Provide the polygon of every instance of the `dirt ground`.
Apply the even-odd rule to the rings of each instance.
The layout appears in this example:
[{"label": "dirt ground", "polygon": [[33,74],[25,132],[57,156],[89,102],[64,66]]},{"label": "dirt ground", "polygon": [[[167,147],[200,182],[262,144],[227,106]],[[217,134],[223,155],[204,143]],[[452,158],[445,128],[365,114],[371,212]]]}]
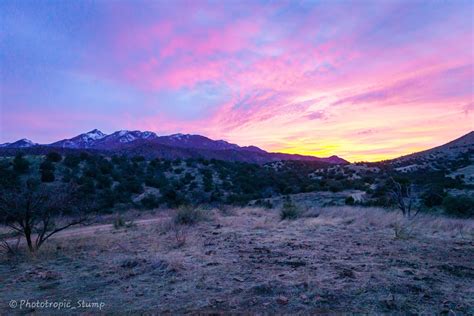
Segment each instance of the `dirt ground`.
[{"label": "dirt ground", "polygon": [[[111,224],[77,229],[53,239],[34,257],[25,254],[13,258],[3,256],[0,260],[0,310],[6,314],[35,312],[41,314],[143,312],[178,314],[191,313],[244,313],[275,314],[352,312],[363,313],[443,313],[474,314],[474,221],[448,219],[422,216],[410,222],[403,221],[398,215],[381,210],[340,207],[309,210],[300,218],[292,221],[281,221],[277,210],[250,208],[207,211],[206,219],[193,226],[175,226],[171,221],[172,210],[156,219],[135,223],[134,227],[115,229]],[[34,306],[35,302],[64,302],[65,308]]]}]

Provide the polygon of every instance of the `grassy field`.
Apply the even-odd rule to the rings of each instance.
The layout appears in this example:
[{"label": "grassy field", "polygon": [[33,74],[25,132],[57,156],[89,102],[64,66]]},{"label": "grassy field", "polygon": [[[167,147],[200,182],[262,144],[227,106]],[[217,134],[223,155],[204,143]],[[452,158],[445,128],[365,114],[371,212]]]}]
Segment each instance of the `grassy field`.
[{"label": "grassy field", "polygon": [[[35,312],[42,314],[73,312],[78,313],[115,312],[202,313],[226,312],[275,313],[321,313],[344,312],[379,313],[448,313],[474,314],[474,221],[421,215],[409,222],[395,213],[378,209],[347,207],[305,209],[296,220],[281,220],[278,209],[227,208],[199,212],[199,221],[193,225],[177,225],[174,221],[176,210],[165,210],[124,225],[103,224],[68,230],[59,234],[34,256],[23,253],[14,257],[3,256],[0,261],[0,310],[9,314]],[[70,302],[66,309],[30,307],[34,301]],[[29,300],[30,306],[19,305],[22,300]],[[13,299],[18,305],[14,308],[9,306]]]}]

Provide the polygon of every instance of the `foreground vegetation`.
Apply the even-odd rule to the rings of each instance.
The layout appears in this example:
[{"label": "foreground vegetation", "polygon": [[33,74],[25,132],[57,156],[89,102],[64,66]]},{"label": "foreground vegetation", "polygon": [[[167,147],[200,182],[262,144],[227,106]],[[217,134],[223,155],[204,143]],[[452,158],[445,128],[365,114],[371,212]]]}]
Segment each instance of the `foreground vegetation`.
[{"label": "foreground vegetation", "polygon": [[[463,154],[456,160],[431,168],[418,169],[408,173],[386,163],[373,164],[337,165],[319,162],[281,161],[261,165],[213,160],[147,160],[143,157],[112,156],[108,157],[82,152],[63,156],[55,151],[43,156],[32,156],[26,157],[19,153],[13,158],[1,158],[0,163],[0,223],[7,226],[12,230],[10,235],[0,237],[1,246],[11,252],[11,245],[4,239],[12,236],[24,237],[31,252],[37,251],[51,236],[67,228],[85,223],[97,215],[131,208],[152,209],[160,207],[176,208],[182,206],[254,205],[269,208],[282,205],[281,219],[295,219],[300,215],[289,199],[290,195],[318,192],[330,192],[332,198],[321,201],[315,205],[351,205],[392,207],[399,208],[404,216],[412,218],[421,211],[425,212],[442,210],[449,215],[468,218],[474,215],[473,185],[460,176],[450,177],[448,173],[471,164],[470,153]],[[335,199],[339,191],[347,194],[342,201]],[[459,192],[472,192],[469,194],[449,193],[457,190]],[[192,218],[182,217],[181,221],[191,221]]]},{"label": "foreground vegetation", "polygon": [[[177,210],[133,211],[115,215],[105,215],[100,225],[69,229],[59,233],[37,253],[31,256],[23,246],[17,255],[0,258],[0,275],[2,279],[0,308],[8,313],[53,313],[49,310],[29,308],[12,310],[7,304],[11,300],[53,300],[99,302],[104,303],[101,312],[212,313],[226,312],[277,313],[443,313],[472,314],[474,310],[472,291],[474,268],[472,261],[474,230],[474,221],[421,214],[411,221],[397,212],[388,212],[382,209],[350,207],[306,208],[291,201],[299,216],[282,220],[279,209],[223,207],[218,209],[184,208]],[[74,311],[89,313],[98,312],[97,306]],[[56,311],[62,315],[70,310]]]}]

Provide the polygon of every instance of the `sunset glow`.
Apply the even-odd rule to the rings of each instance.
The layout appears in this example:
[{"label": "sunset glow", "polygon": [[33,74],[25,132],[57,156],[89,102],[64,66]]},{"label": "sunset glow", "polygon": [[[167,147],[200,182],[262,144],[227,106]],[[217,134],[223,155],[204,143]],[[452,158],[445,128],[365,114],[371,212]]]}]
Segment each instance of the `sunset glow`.
[{"label": "sunset glow", "polygon": [[161,135],[176,133],[198,134],[239,144],[259,146],[265,150],[321,156],[337,155],[351,161],[373,161],[395,157],[443,144],[474,129],[474,30],[473,25],[474,5],[471,1],[136,1],[6,1],[0,2],[0,107],[0,143],[26,137],[36,142],[47,143],[97,128],[107,133],[123,129],[151,130]]}]

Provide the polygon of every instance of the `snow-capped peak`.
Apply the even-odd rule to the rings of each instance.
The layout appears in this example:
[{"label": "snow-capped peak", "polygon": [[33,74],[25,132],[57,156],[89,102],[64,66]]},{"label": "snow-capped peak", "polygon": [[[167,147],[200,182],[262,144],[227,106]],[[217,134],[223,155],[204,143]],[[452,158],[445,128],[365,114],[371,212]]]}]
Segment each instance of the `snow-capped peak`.
[{"label": "snow-capped peak", "polygon": [[101,130],[95,129],[85,134],[89,139],[96,140],[104,138],[107,135],[100,131]]},{"label": "snow-capped peak", "polygon": [[118,138],[119,142],[123,143],[127,143],[136,140],[137,138],[136,134],[141,132],[137,131],[121,130],[116,132],[112,135],[116,135]]},{"label": "snow-capped peak", "polygon": [[117,132],[119,136],[123,136],[129,133],[129,131],[127,130],[121,130]]},{"label": "snow-capped peak", "polygon": [[37,143],[35,143],[28,139],[24,138],[9,144],[3,147],[20,148],[24,148],[31,147],[37,145]]},{"label": "snow-capped peak", "polygon": [[34,145],[34,144],[31,140],[24,138],[19,141],[29,145]]},{"label": "snow-capped peak", "polygon": [[144,139],[148,139],[153,137],[157,137],[157,135],[153,132],[147,131],[145,131],[141,133],[142,138]]},{"label": "snow-capped peak", "polygon": [[180,140],[184,138],[185,139],[189,138],[191,136],[188,134],[176,133],[178,134],[173,134],[169,136],[169,138],[174,139]]}]

